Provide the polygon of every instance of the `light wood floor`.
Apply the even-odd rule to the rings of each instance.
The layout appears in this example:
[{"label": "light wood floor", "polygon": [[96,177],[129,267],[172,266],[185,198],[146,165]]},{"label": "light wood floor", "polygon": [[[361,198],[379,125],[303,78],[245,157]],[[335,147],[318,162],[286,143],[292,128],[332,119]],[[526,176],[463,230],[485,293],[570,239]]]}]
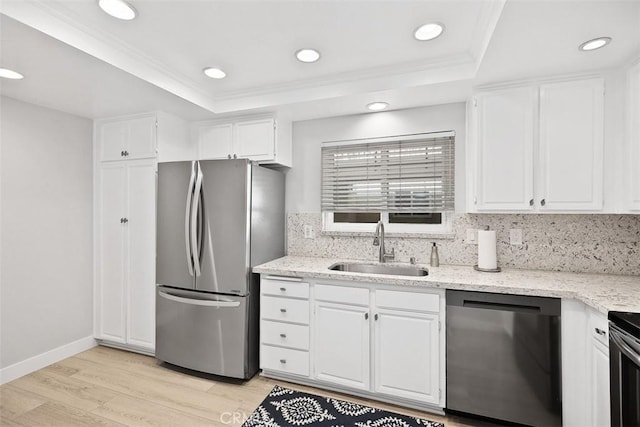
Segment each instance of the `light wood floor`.
[{"label": "light wood floor", "polygon": [[405,414],[443,422],[449,427],[480,425],[476,422],[454,417],[445,417],[343,395],[326,391],[268,379],[258,376],[245,383],[228,383],[191,375],[171,369],[157,363],[154,358],[134,353],[99,346],[8,383],[0,387],[0,426],[91,426],[95,425],[114,426],[238,426],[261,402],[276,383],[291,388],[327,396],[333,396]]}]

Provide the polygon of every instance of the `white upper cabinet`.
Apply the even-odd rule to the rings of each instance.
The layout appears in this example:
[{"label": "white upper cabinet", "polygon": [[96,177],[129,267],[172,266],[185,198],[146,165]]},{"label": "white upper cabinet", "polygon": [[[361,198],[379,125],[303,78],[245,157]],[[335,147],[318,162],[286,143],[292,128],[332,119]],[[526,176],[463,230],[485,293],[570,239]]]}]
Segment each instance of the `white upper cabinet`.
[{"label": "white upper cabinet", "polygon": [[189,136],[189,130],[187,122],[178,117],[160,111],[148,113],[105,119],[96,120],[94,129],[99,161],[107,161],[128,160],[148,158],[157,158],[161,162],[184,160],[192,160],[196,158],[196,148]]},{"label": "white upper cabinet", "polygon": [[474,202],[478,211],[493,210],[533,210],[533,152],[535,117],[537,94],[533,88],[516,88],[477,95],[476,99],[477,119],[477,136],[476,157],[477,165],[476,198]]},{"label": "white upper cabinet", "polygon": [[474,168],[469,181],[472,196],[468,210],[472,212],[597,212],[603,209],[604,121],[604,81],[599,78],[586,79],[498,90],[481,93],[475,97],[472,113],[472,132],[469,154],[470,165]]},{"label": "white upper cabinet", "polygon": [[542,85],[540,89],[540,137],[539,148],[540,166],[538,199],[540,210],[600,210],[603,205],[603,111],[604,83],[601,78]]},{"label": "white upper cabinet", "polygon": [[260,162],[279,164],[285,166],[291,166],[291,122],[269,118],[261,118],[249,120],[237,120],[232,122],[200,123],[196,124],[197,143],[199,152],[198,158],[202,160],[211,159],[244,158]]},{"label": "white upper cabinet", "polygon": [[133,118],[96,121],[96,137],[98,138],[99,158],[102,161],[107,161],[131,159],[153,158],[156,157],[156,116],[153,114]]},{"label": "white upper cabinet", "polygon": [[629,96],[628,104],[629,108],[628,123],[629,154],[626,165],[628,172],[629,189],[628,203],[630,211],[640,212],[640,63],[638,63],[630,69],[628,75],[628,98]]},{"label": "white upper cabinet", "polygon": [[233,124],[222,124],[218,125],[206,126],[199,128],[198,132],[199,150],[199,159],[221,159],[228,158],[234,150],[233,141]]}]

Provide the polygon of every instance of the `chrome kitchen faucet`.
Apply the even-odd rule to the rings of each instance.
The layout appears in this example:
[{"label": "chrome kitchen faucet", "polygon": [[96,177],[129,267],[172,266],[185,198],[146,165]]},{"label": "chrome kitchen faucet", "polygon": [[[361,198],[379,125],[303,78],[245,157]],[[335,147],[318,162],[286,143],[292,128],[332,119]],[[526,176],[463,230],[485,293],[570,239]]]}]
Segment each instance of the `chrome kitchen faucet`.
[{"label": "chrome kitchen faucet", "polygon": [[386,262],[387,259],[394,260],[395,256],[394,248],[392,248],[391,252],[387,253],[385,249],[385,239],[384,224],[380,220],[377,225],[374,237],[373,244],[375,246],[379,246],[379,262],[382,263]]}]

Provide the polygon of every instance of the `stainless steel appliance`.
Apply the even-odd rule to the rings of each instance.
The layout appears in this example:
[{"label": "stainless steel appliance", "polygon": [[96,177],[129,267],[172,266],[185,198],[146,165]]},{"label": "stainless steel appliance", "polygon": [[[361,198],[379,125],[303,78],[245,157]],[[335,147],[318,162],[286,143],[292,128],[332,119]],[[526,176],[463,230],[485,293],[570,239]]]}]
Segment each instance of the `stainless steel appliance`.
[{"label": "stainless steel appliance", "polygon": [[447,378],[446,407],[448,411],[476,415],[520,424],[540,426],[562,426],[560,346],[560,299],[460,291],[446,291],[447,356]]},{"label": "stainless steel appliance", "polygon": [[284,255],[284,174],[262,167],[245,160],[213,160],[204,161],[161,163],[158,167],[157,234],[156,356],[159,360],[194,370],[223,376],[247,379],[258,371],[259,276],[251,273],[251,267]]},{"label": "stainless steel appliance", "polygon": [[640,427],[640,313],[609,312],[610,342],[609,350],[610,354],[611,412],[611,427]]}]

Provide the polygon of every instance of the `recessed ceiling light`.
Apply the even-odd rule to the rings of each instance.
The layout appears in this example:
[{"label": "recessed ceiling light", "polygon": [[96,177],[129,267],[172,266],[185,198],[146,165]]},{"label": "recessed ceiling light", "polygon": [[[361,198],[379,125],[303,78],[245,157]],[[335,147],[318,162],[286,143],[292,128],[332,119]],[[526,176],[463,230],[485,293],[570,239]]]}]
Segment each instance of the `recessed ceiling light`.
[{"label": "recessed ceiling light", "polygon": [[590,51],[598,49],[603,47],[611,42],[611,38],[609,37],[598,37],[600,38],[593,39],[583,43],[579,46],[579,49],[583,51]]},{"label": "recessed ceiling light", "polygon": [[414,33],[415,38],[420,41],[426,41],[434,39],[440,36],[444,30],[444,26],[439,23],[429,23],[421,26],[416,29]]},{"label": "recessed ceiling light", "polygon": [[305,48],[297,51],[295,55],[298,60],[302,62],[308,63],[312,63],[318,61],[320,57],[319,51],[309,48]]},{"label": "recessed ceiling light", "polygon": [[0,77],[8,79],[15,79],[13,80],[23,79],[24,77],[23,75],[15,71],[8,69],[4,68],[0,68]]},{"label": "recessed ceiling light", "polygon": [[386,109],[389,105],[388,103],[384,102],[374,102],[367,105],[367,108],[372,111],[380,111]]},{"label": "recessed ceiling light", "polygon": [[135,8],[125,1],[123,0],[99,0],[98,3],[101,9],[108,14],[116,18],[123,20],[131,20],[135,18],[137,14]]},{"label": "recessed ceiling light", "polygon": [[204,74],[209,77],[215,79],[222,79],[226,77],[226,73],[222,70],[218,68],[208,67],[203,70]]}]

